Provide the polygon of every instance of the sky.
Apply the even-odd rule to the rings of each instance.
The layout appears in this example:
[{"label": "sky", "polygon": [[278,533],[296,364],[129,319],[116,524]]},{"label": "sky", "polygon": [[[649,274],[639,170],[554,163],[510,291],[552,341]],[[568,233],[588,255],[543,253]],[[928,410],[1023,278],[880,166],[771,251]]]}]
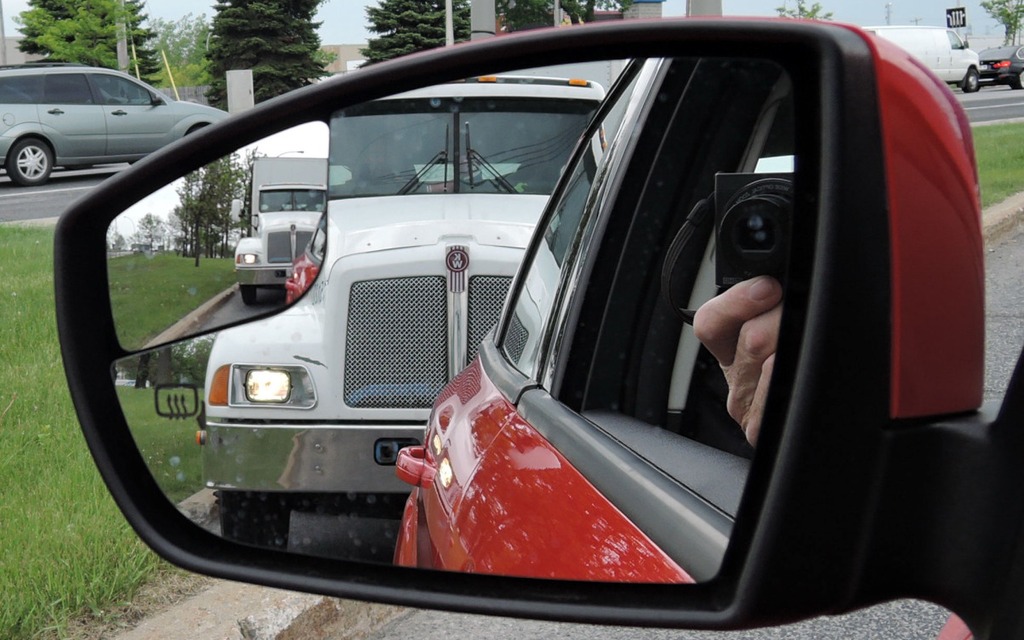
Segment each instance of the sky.
[{"label": "sky", "polygon": [[[1002,28],[981,9],[978,0],[817,0],[825,11],[831,11],[835,20],[866,26],[885,24],[888,4],[891,24],[913,24],[945,26],[945,9],[960,6],[966,6],[971,35],[1002,35]],[[362,0],[326,0],[317,16],[323,23],[320,29],[321,42],[325,44],[363,44],[371,36],[366,30],[365,7],[378,4]],[[174,21],[190,13],[197,15],[205,13],[210,18],[213,14],[214,0],[146,0],[146,11],[151,17]],[[776,10],[785,0],[723,0],[723,14],[728,15],[745,15],[776,16]],[[4,19],[4,31],[7,36],[17,36],[17,27],[11,18],[27,9],[27,0],[0,0]],[[684,16],[686,11],[686,0],[667,0],[663,6],[663,16]],[[788,0],[788,5],[795,8],[795,0]]]}]

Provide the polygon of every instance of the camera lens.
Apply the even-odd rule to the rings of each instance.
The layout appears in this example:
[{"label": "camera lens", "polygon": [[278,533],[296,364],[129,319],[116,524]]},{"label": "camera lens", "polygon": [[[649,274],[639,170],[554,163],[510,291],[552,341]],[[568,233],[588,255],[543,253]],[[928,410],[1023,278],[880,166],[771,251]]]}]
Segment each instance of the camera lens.
[{"label": "camera lens", "polygon": [[734,244],[740,252],[771,252],[776,246],[776,227],[773,212],[774,206],[767,202],[750,200],[744,203],[746,209],[736,222],[734,229]]}]

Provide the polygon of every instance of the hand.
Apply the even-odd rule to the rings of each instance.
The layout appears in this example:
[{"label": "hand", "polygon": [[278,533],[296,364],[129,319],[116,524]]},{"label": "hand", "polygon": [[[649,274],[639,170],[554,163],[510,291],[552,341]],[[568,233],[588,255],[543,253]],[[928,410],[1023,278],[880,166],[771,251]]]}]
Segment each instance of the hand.
[{"label": "hand", "polygon": [[708,301],[697,310],[693,325],[696,336],[718,360],[729,387],[727,406],[728,413],[740,426],[750,444],[756,445],[762,420],[765,401],[773,367],[781,317],[782,287],[778,281],[768,276],[760,276],[736,285]]}]

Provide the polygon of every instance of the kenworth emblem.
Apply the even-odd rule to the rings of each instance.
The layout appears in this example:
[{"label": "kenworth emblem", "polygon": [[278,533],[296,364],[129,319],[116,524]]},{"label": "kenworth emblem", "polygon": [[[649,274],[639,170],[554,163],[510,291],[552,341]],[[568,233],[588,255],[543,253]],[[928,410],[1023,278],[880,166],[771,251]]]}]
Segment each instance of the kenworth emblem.
[{"label": "kenworth emblem", "polygon": [[469,262],[468,247],[455,245],[447,247],[446,261],[446,265],[448,272],[448,288],[451,293],[461,293],[466,289],[465,272],[468,268]]}]

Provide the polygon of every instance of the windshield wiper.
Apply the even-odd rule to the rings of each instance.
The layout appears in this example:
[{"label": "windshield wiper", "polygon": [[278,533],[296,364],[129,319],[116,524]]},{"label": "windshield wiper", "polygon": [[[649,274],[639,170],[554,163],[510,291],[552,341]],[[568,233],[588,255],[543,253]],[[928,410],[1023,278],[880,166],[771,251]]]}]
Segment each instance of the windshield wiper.
[{"label": "windshield wiper", "polygon": [[468,122],[465,125],[466,149],[466,160],[469,177],[468,181],[471,189],[475,189],[476,185],[474,179],[474,169],[473,165],[474,161],[494,177],[486,179],[496,186],[511,194],[518,193],[514,186],[481,154],[471,147],[470,126]]},{"label": "windshield wiper", "polygon": [[[410,180],[401,187],[397,193],[399,195],[406,195],[421,184],[421,179],[432,169],[442,163],[444,167],[444,184],[447,185],[448,181],[448,155],[449,129],[446,125],[444,148],[436,154]],[[446,192],[448,187],[445,187]]]}]

